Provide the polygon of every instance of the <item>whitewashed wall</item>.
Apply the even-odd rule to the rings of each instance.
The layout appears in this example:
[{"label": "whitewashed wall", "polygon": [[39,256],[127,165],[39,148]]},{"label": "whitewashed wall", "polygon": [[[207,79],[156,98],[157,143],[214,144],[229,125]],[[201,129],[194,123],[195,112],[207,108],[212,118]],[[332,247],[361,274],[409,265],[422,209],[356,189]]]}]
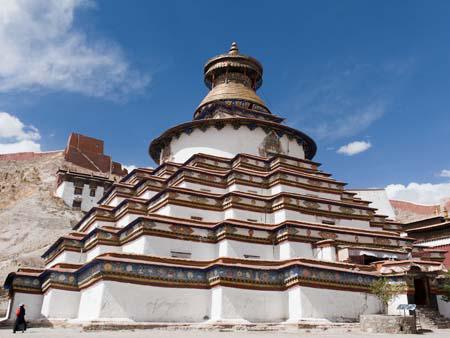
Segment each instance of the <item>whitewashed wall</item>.
[{"label": "whitewashed wall", "polygon": [[358,194],[356,196],[366,201],[370,201],[370,207],[378,209],[377,214],[384,215],[388,216],[390,219],[395,220],[396,218],[394,210],[384,189],[363,189],[359,190],[349,190]]},{"label": "whitewashed wall", "polygon": [[10,321],[11,320],[15,319],[15,313],[20,304],[25,304],[26,318],[28,320],[33,320],[42,318],[43,316],[41,312],[42,308],[43,300],[43,295],[35,294],[29,294],[27,293],[15,292],[9,317]]},{"label": "whitewashed wall", "polygon": [[190,182],[182,182],[176,185],[176,187],[190,189],[196,191],[210,192],[216,194],[224,194],[235,191],[240,192],[256,194],[260,196],[273,196],[283,192],[292,193],[317,197],[335,200],[341,200],[341,194],[335,193],[330,193],[320,192],[313,190],[281,184],[277,184],[268,189],[261,188],[252,186],[248,186],[240,184],[233,184],[225,188],[221,188],[209,186],[206,186],[202,184]]},{"label": "whitewashed wall", "polygon": [[380,312],[381,308],[380,303],[376,297],[370,294],[356,292],[315,288],[299,286],[288,289],[289,297],[289,321],[295,321],[301,319],[327,319],[332,321],[353,320],[357,320],[360,314],[372,314]]},{"label": "whitewashed wall", "polygon": [[321,247],[315,248],[313,252],[314,258],[319,260],[326,261],[335,261],[337,260],[336,255],[336,250],[334,246],[327,246],[325,247]]},{"label": "whitewashed wall", "polygon": [[55,195],[63,200],[66,205],[72,207],[74,199],[78,198],[81,199],[81,210],[85,212],[89,211],[93,207],[97,205],[97,203],[102,197],[104,193],[104,188],[99,185],[96,189],[95,196],[90,196],[90,188],[88,184],[83,184],[83,190],[81,195],[75,195],[75,191],[74,182],[64,181],[56,188]]},{"label": "whitewashed wall", "polygon": [[[213,260],[219,257],[224,257],[245,258],[246,255],[257,256],[263,260],[286,260],[294,258],[307,258],[328,261],[344,261],[349,258],[348,249],[339,250],[339,254],[337,257],[335,247],[331,246],[327,247],[313,249],[310,243],[292,241],[286,240],[275,245],[252,243],[228,239],[223,239],[216,243],[207,243],[203,242],[151,236],[144,235],[121,246],[98,245],[86,252],[82,253],[78,253],[67,251],[63,251],[51,262],[47,264],[47,268],[59,263],[84,263],[93,259],[99,255],[106,253],[124,253],[148,255],[152,256],[171,257],[173,251],[178,252],[191,253],[190,259],[201,261]],[[367,249],[363,251],[376,256],[383,257],[383,252]]]},{"label": "whitewashed wall", "polygon": [[[221,157],[231,158],[240,153],[250,154],[260,156],[258,149],[267,135],[260,127],[250,131],[245,125],[236,130],[231,126],[227,124],[220,132],[220,137],[218,137],[218,130],[212,127],[204,132],[197,128],[189,135],[183,133],[179,138],[172,138],[170,146],[172,154],[170,160],[174,162],[182,163],[189,159],[192,155],[199,153],[203,153]],[[305,158],[303,147],[299,145],[295,139],[289,140],[285,134],[280,140],[283,151],[287,155],[303,159]]]},{"label": "whitewashed wall", "polygon": [[79,319],[89,320],[98,319],[130,319],[136,321],[171,322],[200,322],[208,319],[210,312],[210,290],[174,288],[152,287],[141,285],[108,281],[103,281],[83,291],[80,304]]},{"label": "whitewashed wall", "polygon": [[42,313],[46,318],[59,319],[72,319],[77,317],[78,313],[78,309],[80,301],[80,292],[74,291],[68,291],[55,289],[51,289],[44,295],[43,300],[42,309]]},{"label": "whitewashed wall", "polygon": [[104,282],[100,282],[80,291],[80,299],[78,315],[78,319],[83,320],[92,320],[100,318],[104,295]]},{"label": "whitewashed wall", "polygon": [[48,268],[57,264],[60,263],[78,264],[86,262],[86,254],[84,253],[75,252],[71,251],[63,251],[57,255],[52,261],[47,264],[46,263],[46,268]]},{"label": "whitewashed wall", "polygon": [[401,311],[397,310],[398,305],[403,304],[409,304],[407,294],[400,294],[396,296],[395,296],[388,305],[388,314],[391,315],[403,315],[403,311]]},{"label": "whitewashed wall", "polygon": [[[155,211],[155,213],[161,215],[174,216],[181,218],[191,219],[193,217],[201,217],[206,222],[219,222],[228,219],[232,219],[244,221],[253,220],[259,223],[266,224],[278,224],[285,221],[294,220],[312,223],[320,223],[327,217],[302,213],[298,211],[281,209],[271,213],[257,212],[234,208],[229,208],[223,211],[214,211],[169,204]],[[365,220],[355,219],[343,219],[335,218],[336,225],[341,225],[350,228],[374,230],[370,226],[369,222]]]},{"label": "whitewashed wall", "polygon": [[308,258],[314,258],[313,251],[312,247],[310,243],[294,242],[288,241],[284,241],[277,245],[279,254],[278,255],[278,259],[285,260],[297,257]]},{"label": "whitewashed wall", "polygon": [[[51,290],[44,296],[16,293],[13,304],[14,311],[20,302],[26,304],[28,321],[44,317],[52,319],[75,319],[83,321],[96,320],[124,320],[154,322],[201,322],[209,320],[214,321],[247,322],[277,322],[316,319],[324,319],[334,321],[357,320],[360,314],[380,313],[381,309],[380,303],[376,297],[365,293],[296,286],[284,291],[265,291],[217,286],[211,289],[168,288],[107,281],[101,281],[79,292]],[[403,295],[390,305],[390,314],[398,314],[393,310],[398,303],[405,303]],[[448,304],[440,302],[439,307],[442,314],[448,316],[450,311]]]},{"label": "whitewashed wall", "polygon": [[223,320],[237,322],[278,322],[286,320],[287,316],[286,297],[286,293],[281,291],[267,291],[251,290],[234,288],[218,286],[212,289],[212,297],[211,320]]},{"label": "whitewashed wall", "polygon": [[449,319],[450,319],[450,302],[445,302],[442,297],[443,296],[438,296],[437,299],[438,307],[440,314]]}]

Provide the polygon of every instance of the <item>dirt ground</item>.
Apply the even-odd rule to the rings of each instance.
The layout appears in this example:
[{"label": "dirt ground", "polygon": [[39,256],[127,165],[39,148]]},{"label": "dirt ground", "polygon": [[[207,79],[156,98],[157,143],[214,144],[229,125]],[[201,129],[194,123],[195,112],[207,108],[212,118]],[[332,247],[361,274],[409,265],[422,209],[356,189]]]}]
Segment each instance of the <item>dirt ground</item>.
[{"label": "dirt ground", "polygon": [[[313,337],[336,338],[340,337],[359,338],[367,337],[386,338],[391,338],[395,335],[383,334],[370,334],[358,332],[338,332],[331,330],[316,332],[301,331],[283,332],[276,331],[266,332],[239,331],[229,332],[194,330],[184,331],[186,330],[141,330],[119,331],[97,331],[85,332],[80,329],[70,329],[58,328],[54,329],[42,328],[31,328],[23,335],[29,335],[33,337],[43,337],[86,338],[114,338],[118,337],[133,338],[178,338],[182,337],[191,338],[222,338],[255,338],[259,337],[268,338],[289,338],[300,337],[304,338]],[[450,338],[450,330],[448,329],[423,334],[422,337],[431,338]],[[7,329],[0,329],[0,338],[14,336],[11,330]],[[416,337],[418,335],[398,335],[399,338]],[[15,334],[22,335],[20,332]]]}]

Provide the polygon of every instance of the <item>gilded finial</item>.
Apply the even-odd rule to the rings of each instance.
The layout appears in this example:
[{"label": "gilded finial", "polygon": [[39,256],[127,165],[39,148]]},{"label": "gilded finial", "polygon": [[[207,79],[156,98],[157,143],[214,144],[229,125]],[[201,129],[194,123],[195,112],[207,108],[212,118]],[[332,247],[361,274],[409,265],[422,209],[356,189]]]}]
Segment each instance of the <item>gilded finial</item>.
[{"label": "gilded finial", "polygon": [[239,54],[239,50],[236,42],[232,42],[229,52],[229,54],[234,54],[232,55]]},{"label": "gilded finial", "polygon": [[436,206],[434,214],[437,216],[441,213],[440,206]]}]

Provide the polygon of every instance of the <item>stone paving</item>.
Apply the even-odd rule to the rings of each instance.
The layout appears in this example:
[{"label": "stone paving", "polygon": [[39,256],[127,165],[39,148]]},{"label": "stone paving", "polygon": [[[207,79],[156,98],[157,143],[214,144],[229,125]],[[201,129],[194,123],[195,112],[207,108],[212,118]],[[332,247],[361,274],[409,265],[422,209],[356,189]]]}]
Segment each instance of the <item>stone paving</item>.
[{"label": "stone paving", "polygon": [[[328,338],[336,338],[340,337],[359,338],[367,337],[382,338],[390,338],[396,336],[400,338],[407,337],[419,337],[415,335],[370,334],[358,332],[356,329],[351,332],[341,332],[334,330],[316,331],[308,332],[308,330],[298,330],[290,332],[283,332],[275,331],[267,332],[237,331],[227,332],[200,330],[140,330],[106,331],[83,331],[80,329],[55,328],[57,329],[45,328],[32,328],[24,333],[33,337],[40,337],[44,338],[51,337],[78,338],[114,338],[118,337],[133,338],[181,338],[179,337],[194,338],[255,338],[259,337],[268,338],[321,337]],[[423,334],[422,337],[431,338],[450,338],[450,329],[438,330]],[[0,329],[0,338],[14,336],[11,330],[7,329]],[[16,335],[23,335],[19,331]]]}]

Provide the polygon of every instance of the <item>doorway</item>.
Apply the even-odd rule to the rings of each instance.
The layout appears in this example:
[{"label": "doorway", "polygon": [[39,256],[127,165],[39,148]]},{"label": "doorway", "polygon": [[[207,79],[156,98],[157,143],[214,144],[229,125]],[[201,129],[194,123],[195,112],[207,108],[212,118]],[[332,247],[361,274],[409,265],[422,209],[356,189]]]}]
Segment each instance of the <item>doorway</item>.
[{"label": "doorway", "polygon": [[429,299],[429,292],[428,279],[426,278],[415,278],[414,281],[415,294],[414,295],[416,305],[428,305],[430,304]]}]

